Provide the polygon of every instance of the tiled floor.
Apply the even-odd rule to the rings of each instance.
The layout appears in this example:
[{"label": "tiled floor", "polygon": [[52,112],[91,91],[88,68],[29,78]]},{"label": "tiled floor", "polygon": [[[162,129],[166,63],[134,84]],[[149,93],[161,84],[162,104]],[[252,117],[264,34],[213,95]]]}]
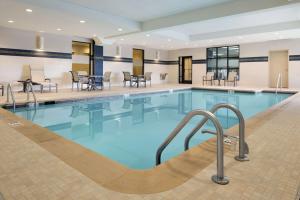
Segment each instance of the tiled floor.
[{"label": "tiled floor", "polygon": [[[258,116],[254,119],[247,122],[247,126],[256,127],[249,129],[252,133],[246,138],[250,148],[250,162],[238,162],[233,159],[233,152],[228,152],[225,156],[225,173],[230,179],[230,184],[223,186],[215,184],[210,181],[211,175],[215,173],[216,164],[212,163],[189,180],[173,189],[160,193],[144,195],[124,194],[107,189],[96,183],[65,163],[61,160],[8,125],[4,115],[0,119],[0,191],[6,199],[54,200],[59,199],[88,199],[92,200],[99,199],[117,200],[128,199],[164,199],[168,200],[191,199],[251,199],[255,200],[260,199],[294,200],[300,183],[300,104],[300,93],[290,99],[266,112],[267,114]],[[147,89],[149,91],[180,87],[167,85],[162,87],[159,86]],[[54,94],[45,94],[45,99],[50,100]],[[115,88],[111,92],[120,93],[119,89],[125,92],[122,88]],[[68,97],[61,95],[59,99]],[[69,96],[75,96],[73,91]]]}]

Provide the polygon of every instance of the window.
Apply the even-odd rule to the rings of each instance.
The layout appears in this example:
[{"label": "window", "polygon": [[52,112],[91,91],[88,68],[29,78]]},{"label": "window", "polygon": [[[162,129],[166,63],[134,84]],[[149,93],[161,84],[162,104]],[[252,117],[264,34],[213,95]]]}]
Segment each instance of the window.
[{"label": "window", "polygon": [[232,71],[237,72],[238,76],[239,74],[239,63],[240,47],[237,45],[233,46],[229,46],[217,47],[207,48],[207,72],[214,72],[217,79],[227,79],[228,73]]}]

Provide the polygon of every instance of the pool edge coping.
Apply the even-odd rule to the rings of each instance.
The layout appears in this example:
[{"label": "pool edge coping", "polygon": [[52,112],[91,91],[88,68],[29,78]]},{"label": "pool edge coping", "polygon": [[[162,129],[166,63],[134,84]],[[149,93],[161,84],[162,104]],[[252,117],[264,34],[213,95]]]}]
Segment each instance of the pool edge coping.
[{"label": "pool edge coping", "polygon": [[[214,139],[211,139],[192,148],[188,151],[184,152],[178,156],[169,160],[157,167],[147,170],[137,170],[129,169],[99,154],[94,155],[95,153],[73,142],[63,138],[48,130],[18,116],[6,110],[1,108],[0,113],[4,113],[4,119],[0,119],[1,120],[15,120],[20,121],[27,127],[11,127],[31,140],[72,167],[102,186],[115,191],[133,194],[148,194],[166,191],[184,183],[196,174],[215,161],[215,155],[212,160],[208,160],[202,167],[198,167],[192,171],[185,169],[182,172],[177,170],[182,170],[182,166],[194,168],[195,166],[190,166],[189,162],[193,161],[196,166],[197,159],[201,159],[202,151],[215,154],[215,147]],[[81,158],[85,163],[86,156],[92,158],[96,157],[101,160],[100,164],[105,165],[101,162],[106,162],[108,172],[114,172],[120,170],[122,173],[117,176],[113,173],[114,178],[104,182],[79,169],[75,166]],[[285,105],[291,102],[299,93],[293,95],[265,110],[246,120],[246,131],[248,136],[257,125],[266,121],[265,117],[271,115]],[[73,157],[69,155],[61,155],[57,153],[55,149],[45,146],[45,143],[48,144],[55,141],[59,142],[54,147],[64,149],[64,145],[70,145],[71,150],[74,146],[77,150],[80,148],[80,154],[77,154]],[[236,125],[227,130],[236,134],[238,125]],[[45,139],[45,133],[56,135],[51,138]],[[140,187],[144,182],[149,184],[146,186],[152,185],[152,187]],[[36,132],[32,135],[29,135],[25,130]],[[95,165],[91,171],[95,172]],[[37,142],[40,138],[41,142]],[[149,183],[148,181],[143,179],[149,179]],[[100,167],[96,169],[102,169]],[[116,169],[110,169],[111,167]],[[132,185],[127,183],[133,183]]]}]

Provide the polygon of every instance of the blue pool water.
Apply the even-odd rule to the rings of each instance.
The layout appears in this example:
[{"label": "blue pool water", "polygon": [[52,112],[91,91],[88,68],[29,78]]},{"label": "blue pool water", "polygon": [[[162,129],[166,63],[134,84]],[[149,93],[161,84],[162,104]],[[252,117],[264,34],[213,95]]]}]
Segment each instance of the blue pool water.
[{"label": "blue pool water", "polygon": [[[130,168],[139,169],[147,169],[155,166],[155,154],[158,147],[186,114],[193,109],[203,109],[208,110],[218,103],[228,103],[236,105],[241,111],[246,119],[287,98],[291,94],[253,93],[234,93],[232,94],[225,92],[202,90],[184,90],[171,93],[157,93],[145,95],[139,95],[127,97],[93,99],[81,101],[39,106],[37,110],[28,108],[20,108],[16,110],[16,114],[41,126],[49,129],[61,136],[120,163]],[[183,142],[185,137],[189,132],[199,121],[202,117],[195,117],[182,131],[166,149],[163,154],[162,161],[167,160],[183,152]],[[238,123],[237,119],[233,113],[225,109],[222,109],[217,112],[217,117],[221,122],[223,127],[226,129]],[[206,134],[202,134],[198,132],[191,141],[191,146],[199,144],[214,136]],[[211,125],[207,124],[205,128]]]}]

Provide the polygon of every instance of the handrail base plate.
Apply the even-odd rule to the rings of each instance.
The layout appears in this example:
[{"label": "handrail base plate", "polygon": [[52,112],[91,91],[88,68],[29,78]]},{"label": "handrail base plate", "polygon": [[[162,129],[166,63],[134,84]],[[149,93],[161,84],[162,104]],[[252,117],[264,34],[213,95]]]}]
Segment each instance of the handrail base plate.
[{"label": "handrail base plate", "polygon": [[243,162],[244,161],[250,161],[249,157],[246,155],[245,154],[244,158],[238,157],[240,156],[237,156],[233,157],[235,158],[235,160]]},{"label": "handrail base plate", "polygon": [[217,175],[213,175],[211,179],[212,179],[212,181],[216,183],[221,185],[225,185],[229,183],[229,181],[228,177],[224,176],[223,178],[219,178]]}]

